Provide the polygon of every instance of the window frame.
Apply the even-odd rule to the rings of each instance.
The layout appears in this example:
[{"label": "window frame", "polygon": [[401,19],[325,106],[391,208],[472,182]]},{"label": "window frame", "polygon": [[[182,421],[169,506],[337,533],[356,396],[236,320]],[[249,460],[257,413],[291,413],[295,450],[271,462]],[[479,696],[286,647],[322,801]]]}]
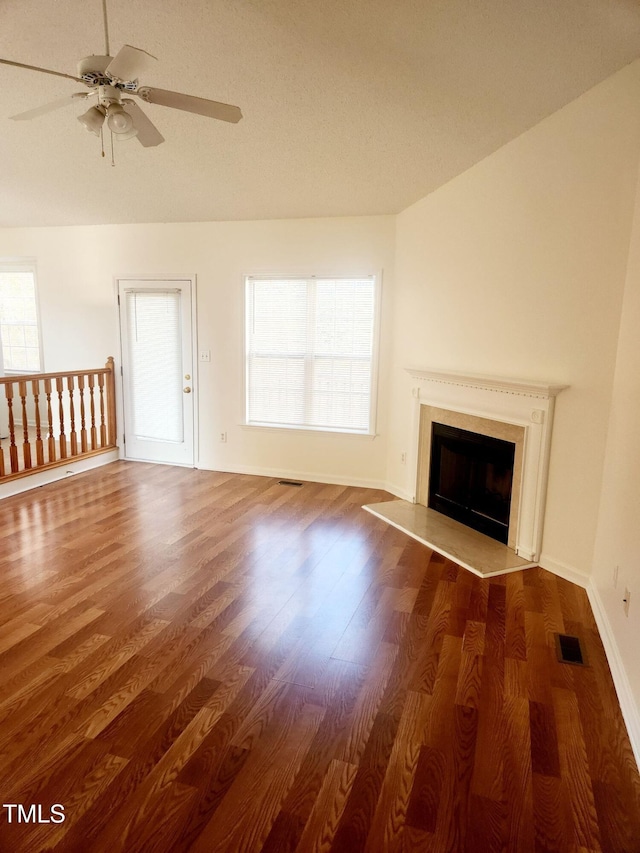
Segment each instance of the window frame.
[{"label": "window frame", "polygon": [[4,362],[4,356],[2,350],[2,342],[0,337],[0,375],[21,377],[44,372],[44,363],[41,316],[39,298],[37,267],[35,259],[31,258],[0,258],[0,273],[23,272],[31,273],[33,277],[37,336],[38,342],[39,368],[35,370],[29,369],[21,370],[7,367]]},{"label": "window frame", "polygon": [[[382,272],[350,273],[338,273],[287,274],[271,273],[250,273],[243,276],[244,287],[243,324],[244,334],[243,363],[243,409],[242,426],[248,429],[287,431],[312,432],[360,438],[374,438],[377,434],[377,406],[379,378],[380,323],[382,296]],[[249,314],[250,285],[252,281],[261,281],[362,280],[369,279],[373,280],[374,302],[369,399],[369,425],[367,430],[297,424],[262,423],[249,420]]]}]

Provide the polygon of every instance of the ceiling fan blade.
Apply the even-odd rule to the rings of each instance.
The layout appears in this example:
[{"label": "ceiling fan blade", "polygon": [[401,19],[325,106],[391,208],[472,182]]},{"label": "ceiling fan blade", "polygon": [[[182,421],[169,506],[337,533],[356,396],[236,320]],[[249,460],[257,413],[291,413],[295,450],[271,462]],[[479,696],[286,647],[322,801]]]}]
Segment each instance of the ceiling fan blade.
[{"label": "ceiling fan blade", "polygon": [[145,86],[140,88],[134,93],[147,103],[156,104],[173,108],[229,122],[236,123],[243,117],[239,107],[206,99],[165,90]]},{"label": "ceiling fan blade", "polygon": [[86,83],[83,79],[75,76],[36,66],[26,64],[4,59],[0,59],[0,64],[3,64],[15,67],[22,68],[60,77],[73,80],[80,83]]},{"label": "ceiling fan blade", "polygon": [[47,103],[41,106],[19,114],[9,117],[16,121],[29,120],[38,117],[67,105],[77,99],[87,99],[90,93],[76,93]]},{"label": "ceiling fan blade", "polygon": [[129,99],[124,99],[124,109],[132,118],[134,123],[134,127],[137,131],[137,138],[141,145],[145,147],[154,147],[164,142],[164,138],[160,133],[155,126],[137,104]]},{"label": "ceiling fan blade", "polygon": [[141,49],[128,45],[124,45],[106,68],[105,73],[112,77],[125,82],[137,79],[139,74],[151,68],[156,60],[156,57]]}]

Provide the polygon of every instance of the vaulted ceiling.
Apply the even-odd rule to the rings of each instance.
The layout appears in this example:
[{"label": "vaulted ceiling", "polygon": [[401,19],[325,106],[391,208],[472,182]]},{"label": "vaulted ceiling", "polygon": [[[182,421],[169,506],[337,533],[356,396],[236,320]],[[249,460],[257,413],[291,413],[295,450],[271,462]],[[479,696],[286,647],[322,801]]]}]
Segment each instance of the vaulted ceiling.
[{"label": "vaulted ceiling", "polygon": [[[0,65],[0,226],[283,218],[395,213],[437,188],[640,55],[640,4],[632,0],[321,0],[108,0],[111,55],[126,43],[145,49],[159,59],[141,83],[239,105],[244,117],[237,126],[154,105],[142,105],[167,141],[156,148],[143,148],[135,139],[115,145],[115,165],[100,153],[100,140],[84,131],[75,118],[87,108],[81,101],[30,121],[13,122],[8,117],[83,88],[73,81]],[[0,5],[0,57],[75,75],[79,58],[105,52],[101,0],[54,0],[4,0]]]}]

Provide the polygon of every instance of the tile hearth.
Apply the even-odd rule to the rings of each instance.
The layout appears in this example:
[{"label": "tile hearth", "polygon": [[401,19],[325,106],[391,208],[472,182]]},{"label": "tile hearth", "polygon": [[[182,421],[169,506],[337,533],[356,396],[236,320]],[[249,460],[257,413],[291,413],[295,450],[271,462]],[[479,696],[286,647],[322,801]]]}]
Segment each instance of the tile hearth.
[{"label": "tile hearth", "polygon": [[537,565],[518,556],[513,549],[446,516],[430,508],[403,500],[393,500],[380,503],[365,505],[364,509],[477,575],[484,577],[504,574]]}]

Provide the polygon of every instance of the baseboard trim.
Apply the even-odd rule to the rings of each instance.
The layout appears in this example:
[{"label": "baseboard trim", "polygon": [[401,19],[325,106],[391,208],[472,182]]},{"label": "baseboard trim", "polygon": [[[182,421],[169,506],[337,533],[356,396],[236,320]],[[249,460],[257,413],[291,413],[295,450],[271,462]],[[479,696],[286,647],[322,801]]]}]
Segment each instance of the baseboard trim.
[{"label": "baseboard trim", "polygon": [[389,482],[386,482],[383,487],[385,491],[402,500],[405,500],[412,503],[414,502],[414,493],[406,491],[400,488],[394,484]]},{"label": "baseboard trim", "polygon": [[557,560],[556,560],[543,552],[539,558],[538,565],[554,574],[583,588],[587,589],[590,581],[589,576],[574,567]]},{"label": "baseboard trim", "polygon": [[19,478],[0,485],[0,499],[7,498],[66,478],[71,475],[84,472],[110,463],[119,459],[119,450],[117,449],[84,459],[73,461],[69,460],[68,464],[38,472],[37,470],[28,476]]},{"label": "baseboard trim", "polygon": [[609,620],[598,591],[594,583],[590,582],[586,588],[587,593],[608,661],[621,710],[637,765],[640,767],[640,711],[637,707],[620,653]]},{"label": "baseboard trim", "polygon": [[267,468],[238,465],[232,465],[221,467],[213,467],[197,464],[198,469],[237,474],[243,474],[255,476],[274,477],[281,479],[288,479],[319,483],[325,483],[329,485],[338,485],[387,491],[387,485],[385,481],[361,478],[347,477],[325,473],[302,471],[283,468]]},{"label": "baseboard trim", "polygon": [[401,489],[394,484],[387,481],[362,478],[346,477],[341,475],[276,468],[268,468],[239,465],[232,465],[221,467],[208,466],[197,462],[196,468],[224,473],[241,474],[299,480],[334,485],[352,486],[358,488],[368,488],[385,491],[397,498],[413,502],[414,495]]}]

